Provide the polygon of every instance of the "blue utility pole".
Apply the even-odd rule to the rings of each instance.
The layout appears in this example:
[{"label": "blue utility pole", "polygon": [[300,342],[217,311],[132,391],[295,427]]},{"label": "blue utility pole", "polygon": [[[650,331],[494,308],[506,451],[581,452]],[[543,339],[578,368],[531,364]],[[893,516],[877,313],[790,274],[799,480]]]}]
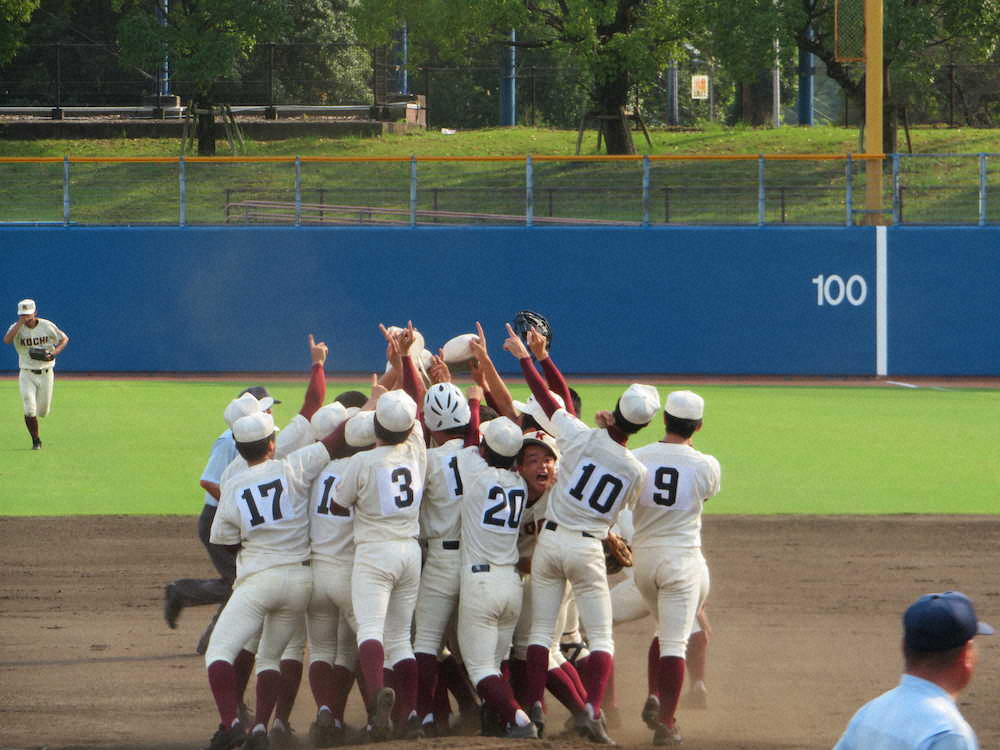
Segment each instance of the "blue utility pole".
[{"label": "blue utility pole", "polygon": [[501,126],[516,126],[516,48],[513,44],[516,40],[516,30],[511,30],[510,35],[510,45],[504,58],[504,76],[501,91]]}]

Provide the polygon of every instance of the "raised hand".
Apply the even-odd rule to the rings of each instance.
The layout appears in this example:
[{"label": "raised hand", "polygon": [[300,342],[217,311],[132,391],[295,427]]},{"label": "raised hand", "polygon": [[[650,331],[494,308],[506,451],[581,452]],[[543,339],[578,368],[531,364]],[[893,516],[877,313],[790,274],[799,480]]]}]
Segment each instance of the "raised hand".
[{"label": "raised hand", "polygon": [[509,323],[506,323],[506,329],[509,337],[504,341],[503,348],[509,352],[517,359],[529,358],[530,354],[524,344],[513,329]]},{"label": "raised hand", "polygon": [[394,334],[387,329],[384,325],[380,323],[379,328],[387,343],[386,354],[386,358],[396,372],[401,372],[402,362],[401,360],[402,356],[399,340],[399,336]]},{"label": "raised hand", "polygon": [[474,399],[482,401],[483,397],[483,389],[478,385],[467,385],[466,392],[466,398],[470,401]]},{"label": "raised hand", "polygon": [[452,378],[449,367],[445,362],[443,356],[443,351],[439,349],[439,355],[432,356],[431,365],[428,373],[433,384],[444,382],[451,382]]},{"label": "raised hand", "polygon": [[415,353],[410,350],[415,340],[415,330],[413,326],[412,321],[408,321],[407,326],[400,334],[398,334],[397,340],[401,354],[403,355]]},{"label": "raised hand", "polygon": [[313,363],[325,364],[328,353],[328,346],[323,342],[315,342],[313,334],[309,334],[308,341],[311,359]]},{"label": "raised hand", "polygon": [[527,336],[528,345],[537,360],[542,361],[548,357],[547,344],[547,339],[532,326],[528,329]]}]

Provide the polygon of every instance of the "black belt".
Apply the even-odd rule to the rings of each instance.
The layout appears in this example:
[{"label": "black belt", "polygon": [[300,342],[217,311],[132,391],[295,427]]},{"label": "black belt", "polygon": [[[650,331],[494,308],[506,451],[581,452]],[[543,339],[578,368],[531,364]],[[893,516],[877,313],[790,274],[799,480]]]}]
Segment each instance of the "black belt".
[{"label": "black belt", "polygon": [[301,562],[301,565],[304,566],[308,567],[311,566],[311,560],[305,560]]},{"label": "black belt", "polygon": [[490,564],[477,564],[471,566],[471,573],[490,572],[491,568]]},{"label": "black belt", "polygon": [[[550,530],[554,531],[558,528],[558,524],[553,521],[546,521],[544,527],[546,530]],[[596,539],[597,537],[587,532],[580,532],[584,537]]]},{"label": "black belt", "polygon": [[442,542],[442,548],[446,550],[460,550],[460,540],[446,540]]},{"label": "black belt", "polygon": [[44,369],[39,369],[21,368],[23,369],[37,375],[38,374],[43,374],[48,372],[52,368]]}]

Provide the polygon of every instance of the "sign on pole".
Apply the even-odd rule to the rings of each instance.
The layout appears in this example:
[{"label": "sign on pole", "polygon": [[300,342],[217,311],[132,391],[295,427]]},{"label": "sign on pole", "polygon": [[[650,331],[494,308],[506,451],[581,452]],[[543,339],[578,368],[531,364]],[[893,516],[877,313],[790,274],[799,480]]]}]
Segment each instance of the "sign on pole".
[{"label": "sign on pole", "polygon": [[691,98],[697,100],[707,100],[709,97],[709,75],[692,75],[691,82]]}]

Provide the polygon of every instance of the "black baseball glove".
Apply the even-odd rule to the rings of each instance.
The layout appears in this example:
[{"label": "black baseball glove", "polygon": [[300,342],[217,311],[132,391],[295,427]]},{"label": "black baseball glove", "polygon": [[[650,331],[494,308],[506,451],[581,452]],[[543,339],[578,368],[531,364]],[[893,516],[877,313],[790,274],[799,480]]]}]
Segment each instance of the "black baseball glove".
[{"label": "black baseball glove", "polygon": [[37,361],[50,362],[55,358],[52,352],[42,347],[29,347],[28,354],[30,358]]},{"label": "black baseball glove", "polygon": [[527,333],[532,328],[545,337],[550,348],[552,341],[552,333],[549,321],[541,314],[528,310],[522,310],[517,313],[512,324],[512,328],[525,343],[527,346]]}]

